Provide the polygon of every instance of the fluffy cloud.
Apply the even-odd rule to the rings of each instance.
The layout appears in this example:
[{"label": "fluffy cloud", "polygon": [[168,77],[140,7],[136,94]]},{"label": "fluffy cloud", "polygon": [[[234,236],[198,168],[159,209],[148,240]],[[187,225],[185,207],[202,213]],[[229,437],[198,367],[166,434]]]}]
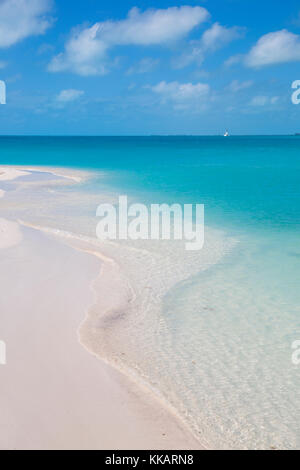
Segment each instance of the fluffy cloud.
[{"label": "fluffy cloud", "polygon": [[150,72],[155,69],[158,65],[160,60],[156,59],[150,58],[145,58],[141,60],[137,63],[137,64],[131,67],[127,72],[128,75],[137,74],[142,74]]},{"label": "fluffy cloud", "polygon": [[4,48],[9,47],[30,36],[43,34],[51,26],[52,21],[44,15],[50,11],[52,4],[52,0],[0,0],[0,48]]},{"label": "fluffy cloud", "polygon": [[194,84],[190,83],[186,83],[182,84],[176,81],[167,83],[164,80],[155,86],[151,87],[152,91],[160,96],[163,103],[170,101],[172,101],[177,109],[183,109],[192,106],[199,106],[199,104],[206,104],[208,98],[210,93],[210,87],[208,84],[198,83]]},{"label": "fluffy cloud", "polygon": [[243,32],[242,28],[236,27],[227,28],[223,26],[218,23],[214,23],[209,29],[205,31],[200,40],[196,41],[191,41],[190,44],[189,50],[184,53],[174,64],[176,68],[182,68],[194,62],[195,62],[201,65],[205,57],[205,54],[209,52],[213,52],[225,46],[234,40],[240,38]]},{"label": "fluffy cloud", "polygon": [[256,96],[251,100],[250,105],[256,107],[262,107],[268,105],[274,105],[278,102],[279,98],[280,97],[274,96],[276,97],[260,96]]},{"label": "fluffy cloud", "polygon": [[257,43],[245,58],[245,64],[249,67],[259,67],[281,63],[297,61],[300,61],[300,36],[292,33],[285,29],[280,31],[269,33],[261,37]]},{"label": "fluffy cloud", "polygon": [[240,38],[243,32],[242,28],[236,27],[227,28],[223,26],[218,23],[216,23],[202,35],[201,42],[202,46],[205,51],[213,51],[218,49],[224,46],[234,40]]},{"label": "fluffy cloud", "polygon": [[230,84],[228,88],[231,91],[235,93],[245,89],[249,88],[253,85],[253,81],[249,80],[250,81],[245,81],[241,82],[237,80],[233,80]]},{"label": "fluffy cloud", "polygon": [[49,65],[49,70],[53,72],[71,71],[81,75],[92,75],[103,74],[107,71],[106,58],[108,50],[116,46],[129,45],[144,46],[165,44],[183,37],[209,17],[207,10],[201,7],[182,6],[158,10],[149,9],[143,12],[136,8],[132,9],[125,20],[100,22],[95,24],[89,28],[74,31],[65,46],[65,51],[54,58]]},{"label": "fluffy cloud", "polygon": [[232,56],[227,59],[224,63],[224,64],[226,67],[230,67],[237,64],[241,63],[244,59],[244,55],[242,54],[239,54]]},{"label": "fluffy cloud", "polygon": [[74,101],[80,98],[84,93],[84,91],[73,89],[69,89],[65,90],[62,90],[58,96],[57,95],[56,101],[60,103],[66,103]]}]

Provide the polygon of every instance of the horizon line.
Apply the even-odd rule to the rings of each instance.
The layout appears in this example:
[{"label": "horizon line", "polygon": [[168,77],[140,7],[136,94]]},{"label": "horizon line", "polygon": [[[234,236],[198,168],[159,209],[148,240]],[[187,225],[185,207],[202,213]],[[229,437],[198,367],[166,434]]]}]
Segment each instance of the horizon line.
[{"label": "horizon line", "polygon": [[[95,137],[99,138],[108,137],[130,137],[135,138],[168,137],[225,137],[222,133],[218,134],[0,134],[0,138],[7,137]],[[294,132],[296,133],[278,134],[271,134],[273,133],[265,134],[230,134],[229,137],[279,137],[300,136],[300,133]]]}]

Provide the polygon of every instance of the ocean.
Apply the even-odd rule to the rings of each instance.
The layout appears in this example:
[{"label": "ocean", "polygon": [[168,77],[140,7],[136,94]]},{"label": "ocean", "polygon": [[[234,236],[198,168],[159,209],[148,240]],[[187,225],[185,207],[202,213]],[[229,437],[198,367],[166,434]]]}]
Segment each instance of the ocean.
[{"label": "ocean", "polygon": [[[93,175],[80,185],[58,185],[56,177],[36,186],[38,198],[33,198],[30,184],[25,184],[25,177],[0,186],[5,190],[20,188],[8,202],[0,199],[0,213],[11,218],[18,218],[42,226],[96,241],[96,208],[103,200],[116,202],[118,194],[127,195],[133,201],[145,203],[189,203],[205,205],[206,242],[201,252],[186,252],[181,245],[171,241],[155,242],[148,241],[120,242],[106,248],[106,253],[117,261],[127,286],[116,279],[116,288],[124,289],[124,299],[133,288],[136,299],[101,322],[101,311],[94,308],[92,318],[82,336],[87,347],[153,389],[189,426],[207,448],[271,449],[275,448],[300,449],[300,366],[292,362],[292,345],[300,336],[300,137],[285,136],[233,137],[154,137],[0,137],[0,164],[58,167],[88,170]],[[100,299],[103,287],[100,281],[97,291]]]}]

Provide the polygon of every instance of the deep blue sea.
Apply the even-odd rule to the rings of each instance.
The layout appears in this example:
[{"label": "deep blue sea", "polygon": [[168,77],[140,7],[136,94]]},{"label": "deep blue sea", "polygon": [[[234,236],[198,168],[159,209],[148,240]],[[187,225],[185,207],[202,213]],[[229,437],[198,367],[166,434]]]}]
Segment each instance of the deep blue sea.
[{"label": "deep blue sea", "polygon": [[[83,220],[96,209],[96,193],[126,194],[138,201],[150,203],[205,203],[205,224],[213,233],[213,241],[208,237],[208,251],[212,257],[205,270],[196,267],[198,262],[170,253],[163,261],[167,272],[176,271],[178,265],[188,265],[184,275],[158,295],[162,304],[160,312],[155,312],[156,332],[155,339],[150,339],[151,307],[144,321],[149,332],[143,336],[143,322],[136,323],[137,343],[128,353],[131,367],[135,361],[136,369],[177,409],[209,448],[300,448],[300,367],[292,363],[292,343],[300,338],[300,137],[287,136],[231,137],[0,137],[0,164],[61,167],[94,170],[96,175],[76,189],[77,206],[68,211],[69,220],[57,219],[58,228],[71,228],[70,217]],[[66,187],[65,191],[69,196],[72,189]],[[142,355],[143,343],[146,353]]]}]

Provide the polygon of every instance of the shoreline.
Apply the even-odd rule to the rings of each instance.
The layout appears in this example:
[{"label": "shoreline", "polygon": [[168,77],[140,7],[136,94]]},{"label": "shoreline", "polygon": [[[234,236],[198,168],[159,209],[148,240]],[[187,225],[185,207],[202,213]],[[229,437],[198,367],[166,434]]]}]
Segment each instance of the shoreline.
[{"label": "shoreline", "polygon": [[[299,425],[296,414],[299,392],[292,355],[291,345],[299,333],[298,310],[300,299],[296,281],[299,276],[299,228],[297,218],[300,201],[295,177],[299,163],[297,147],[281,142],[279,148],[272,139],[261,143],[251,140],[243,145],[244,159],[230,146],[226,151],[215,142],[207,147],[205,143],[190,144],[181,140],[177,145],[159,142],[150,148],[133,141],[125,146],[115,141],[107,143],[92,141],[77,146],[75,141],[56,143],[50,140],[46,148],[36,140],[21,143],[14,140],[3,148],[5,163],[36,164],[67,166],[70,175],[74,167],[91,170],[91,178],[82,184],[47,173],[34,173],[10,182],[0,182],[0,188],[6,191],[4,198],[0,199],[0,217],[9,221],[22,220],[64,236],[67,242],[93,251],[95,247],[119,266],[124,282],[104,278],[110,272],[106,269],[99,278],[100,258],[95,272],[93,278],[101,303],[82,310],[72,334],[78,344],[77,331],[79,327],[83,342],[92,352],[133,371],[134,381],[144,381],[174,408],[200,442],[208,449],[299,449]],[[127,195],[130,204],[177,203],[205,203],[205,247],[191,256],[172,240],[161,241],[145,240],[100,242],[95,235],[100,220],[96,215],[97,208],[107,204],[118,209],[119,194]],[[18,245],[2,253],[1,262],[20,249]],[[18,293],[3,284],[4,300],[11,292],[17,297]],[[122,308],[114,308],[113,302],[121,295]],[[283,177],[290,190],[286,192],[279,182]],[[6,335],[0,324],[0,338],[4,340]],[[18,275],[17,265],[13,263],[16,279]],[[265,180],[271,183],[265,188],[262,184]],[[275,202],[273,195],[281,187]],[[2,307],[0,319],[7,313]],[[82,240],[72,242],[74,235]],[[134,288],[134,299],[129,285]],[[73,278],[72,266],[68,267]]]},{"label": "shoreline", "polygon": [[[189,429],[183,419],[173,410],[172,406],[160,399],[148,383],[143,384],[140,377],[135,378],[130,374],[128,374],[96,353],[85,344],[82,340],[80,332],[84,326],[89,316],[89,308],[85,311],[85,315],[77,327],[77,335],[78,343],[83,350],[88,351],[91,362],[93,356],[96,356],[98,361],[113,371],[114,374],[120,374],[119,378],[124,388],[133,389],[134,393],[138,395],[140,400],[148,402],[149,414],[146,420],[147,424],[143,432],[148,433],[147,428],[153,432],[153,425],[156,429],[158,424],[151,419],[152,414],[159,415],[155,418],[159,420],[160,415],[164,415],[164,419],[160,424],[165,426],[167,430],[165,434],[164,439],[160,438],[161,446],[158,442],[154,445],[156,438],[152,435],[148,445],[144,440],[141,448],[149,448],[172,449],[184,448],[189,449],[205,449],[201,445],[199,441]],[[8,179],[10,181],[24,175],[22,171],[42,171],[71,179],[76,183],[82,182],[81,178],[72,174],[67,169],[68,175],[64,174],[64,170],[59,171],[60,175],[56,170],[43,167],[39,167],[31,168],[22,166],[8,168]],[[91,256],[98,258],[97,262],[103,262],[100,272],[92,282],[90,288],[94,285],[99,277],[103,277],[103,266],[111,262],[109,257],[100,254],[99,250],[81,249],[72,245],[69,239],[64,245],[75,251],[83,253],[84,256]],[[32,230],[44,232],[42,228],[31,226],[25,222],[20,222],[22,227],[27,226],[26,230]],[[42,236],[52,238],[53,234],[58,244],[60,242],[54,230],[52,235],[48,234]],[[140,415],[138,419],[142,420],[142,426],[145,420],[145,416]],[[93,286],[95,298],[99,296],[98,292]],[[174,436],[164,443],[166,436]],[[121,448],[122,446],[117,441],[115,447]],[[2,173],[2,181],[5,181],[5,174]],[[13,168],[17,173],[12,173]],[[155,440],[151,444],[151,439]],[[4,167],[2,165],[0,172]],[[5,166],[5,170],[9,167]]]},{"label": "shoreline", "polygon": [[[189,429],[189,425],[174,406],[166,400],[158,388],[154,387],[135,371],[131,368],[121,363],[96,352],[89,344],[89,339],[86,337],[85,326],[88,334],[90,315],[95,306],[98,312],[101,304],[101,321],[106,319],[106,315],[110,316],[113,310],[120,308],[116,300],[115,284],[110,282],[109,273],[104,273],[105,268],[113,268],[118,269],[118,266],[113,259],[101,253],[97,248],[92,246],[92,241],[88,239],[78,237],[74,234],[67,233],[62,231],[32,224],[19,220],[20,225],[37,231],[61,241],[65,245],[88,256],[92,256],[103,263],[100,268],[97,276],[92,281],[90,287],[94,295],[94,300],[91,306],[86,309],[84,316],[77,329],[78,342],[90,355],[95,357],[121,375],[135,387],[146,395],[150,395],[159,405],[163,409],[173,417],[183,430],[189,435],[194,443],[191,449],[207,450],[209,446],[200,441],[194,430]],[[114,300],[110,308],[109,304],[105,308],[106,302],[101,295],[100,290],[96,285],[98,281],[108,283],[114,292]],[[123,302],[121,295],[118,301]],[[131,287],[133,299],[135,295]],[[129,302],[133,301],[130,298]]]},{"label": "shoreline", "polygon": [[16,179],[20,177],[27,176],[29,172],[43,173],[47,173],[63,178],[68,179],[72,181],[77,184],[82,183],[91,176],[91,172],[74,168],[70,172],[70,169],[63,167],[36,166],[16,165],[0,165],[0,181],[11,181]]}]

